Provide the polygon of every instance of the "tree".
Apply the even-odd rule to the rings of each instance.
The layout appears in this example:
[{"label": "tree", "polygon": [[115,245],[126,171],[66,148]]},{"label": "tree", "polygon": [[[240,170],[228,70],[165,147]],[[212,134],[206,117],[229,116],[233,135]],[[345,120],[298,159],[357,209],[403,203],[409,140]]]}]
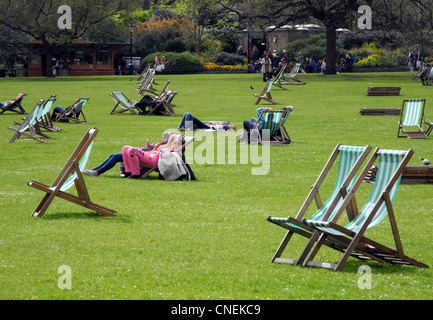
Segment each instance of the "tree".
[{"label": "tree", "polygon": [[[74,39],[78,39],[92,26],[112,16],[120,10],[136,4],[125,0],[99,0],[93,1],[77,0],[73,1],[55,0],[14,0],[13,2],[8,0],[0,0],[0,26],[13,31],[42,42],[41,51],[46,56],[47,75],[52,77],[52,53],[54,47],[68,44]],[[63,5],[69,6],[71,10],[71,14],[70,18],[72,23],[69,29],[62,29],[59,25],[59,20],[66,13],[58,9]],[[52,42],[48,39],[56,39]]]}]

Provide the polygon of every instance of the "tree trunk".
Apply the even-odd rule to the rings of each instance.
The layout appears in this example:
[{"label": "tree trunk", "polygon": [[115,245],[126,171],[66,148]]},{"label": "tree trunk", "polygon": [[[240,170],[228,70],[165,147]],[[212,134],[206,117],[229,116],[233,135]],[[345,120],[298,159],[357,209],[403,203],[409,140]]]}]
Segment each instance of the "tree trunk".
[{"label": "tree trunk", "polygon": [[326,67],[326,74],[336,74],[337,69],[336,66],[336,30],[335,26],[327,26],[326,29],[327,40]]},{"label": "tree trunk", "polygon": [[51,47],[48,43],[44,43],[45,62],[46,68],[46,76],[48,77],[52,77],[54,76],[53,72],[53,68],[52,59],[53,55],[51,51]]}]

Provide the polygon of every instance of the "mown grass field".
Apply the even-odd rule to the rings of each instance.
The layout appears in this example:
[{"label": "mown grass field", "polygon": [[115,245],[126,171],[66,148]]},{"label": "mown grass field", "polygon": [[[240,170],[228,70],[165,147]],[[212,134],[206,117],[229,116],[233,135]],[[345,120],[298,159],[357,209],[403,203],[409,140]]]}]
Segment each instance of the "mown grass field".
[{"label": "mown grass field", "polygon": [[[47,79],[13,78],[0,79],[0,101],[12,99],[20,92],[29,92],[22,105],[28,112],[39,99],[57,94],[56,105],[68,106],[79,96],[91,97],[84,110],[88,124],[61,123],[62,132],[47,133],[53,137],[44,144],[25,138],[9,144],[13,132],[6,129],[19,115],[7,112],[0,117],[0,299],[150,299],[248,300],[333,299],[432,299],[432,270],[367,263],[372,271],[372,289],[358,289],[358,268],[366,263],[350,258],[342,272],[269,263],[286,231],[266,221],[266,216],[295,216],[314,182],[337,143],[393,149],[413,149],[415,153],[410,165],[421,165],[420,157],[433,159],[432,138],[420,140],[397,139],[397,116],[359,116],[360,108],[399,108],[404,98],[427,98],[426,119],[433,120],[432,88],[412,82],[410,72],[397,73],[320,75],[300,75],[307,85],[287,86],[287,91],[274,87],[271,94],[280,106],[291,105],[295,108],[285,125],[294,142],[283,147],[270,147],[270,170],[264,175],[253,175],[251,170],[261,166],[256,163],[240,164],[240,144],[237,145],[237,163],[191,163],[198,180],[189,182],[170,182],[158,180],[156,173],[146,180],[121,179],[116,168],[99,177],[84,177],[92,200],[118,212],[116,217],[106,217],[57,198],[41,219],[30,216],[44,195],[26,184],[33,179],[50,185],[88,128],[96,127],[100,130],[94,144],[88,167],[96,166],[112,153],[119,152],[124,145],[143,146],[146,140],[157,141],[166,129],[177,128],[184,112],[190,112],[201,120],[225,120],[241,129],[243,121],[255,115],[256,105],[253,93],[258,93],[265,87],[259,74],[156,75],[157,89],[171,79],[170,89],[180,92],[175,99],[177,117],[137,116],[128,113],[109,115],[114,103],[108,92],[121,91],[136,101],[135,79],[128,76]],[[432,185],[400,185],[394,207],[405,253],[429,265],[433,264],[432,242],[433,214]],[[401,86],[401,95],[396,97],[366,97],[367,86]],[[385,221],[368,231],[367,235],[388,245],[393,245],[389,222]],[[70,266],[72,289],[60,289],[57,282],[62,275],[58,270],[63,265]],[[307,242],[302,238],[294,237],[286,256],[296,258]],[[324,248],[315,259],[336,263],[341,254]],[[322,191],[322,199],[333,189],[335,172],[331,171]],[[356,199],[360,206],[368,195],[371,185],[364,183]],[[219,152],[230,152],[215,144],[214,160]],[[260,106],[272,106],[262,102]]]}]

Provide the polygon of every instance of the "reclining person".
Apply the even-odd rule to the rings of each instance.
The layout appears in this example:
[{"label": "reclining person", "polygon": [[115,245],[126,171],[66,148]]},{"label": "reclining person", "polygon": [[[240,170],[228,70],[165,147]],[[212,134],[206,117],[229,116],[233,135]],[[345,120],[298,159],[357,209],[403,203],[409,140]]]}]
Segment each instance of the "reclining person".
[{"label": "reclining person", "polygon": [[128,146],[124,146],[122,151],[125,173],[130,177],[128,178],[137,179],[141,177],[140,165],[147,167],[152,167],[157,166],[160,154],[163,150],[167,150],[171,152],[175,151],[182,146],[182,135],[172,135],[166,145],[156,145],[152,151],[143,151],[142,149]]},{"label": "reclining person", "polygon": [[[109,157],[96,167],[90,170],[83,171],[84,174],[91,176],[98,176],[102,174],[111,169],[118,163],[124,162],[123,160],[123,156],[122,152],[117,152],[119,153],[111,154]],[[145,151],[152,151],[157,145],[161,146],[166,145],[170,137],[174,134],[170,132],[166,132],[162,134],[161,143],[155,143],[151,144],[147,140],[146,146],[139,148]],[[127,177],[129,175],[123,174],[124,177]]]},{"label": "reclining person", "polygon": [[[185,112],[182,119],[180,124],[177,130],[180,131],[191,130],[202,130],[225,131],[233,131],[237,128],[233,125],[218,122],[212,123],[207,124],[201,121],[190,113],[189,112]],[[192,123],[192,128],[191,126]]]},{"label": "reclining person", "polygon": [[20,93],[19,93],[15,99],[9,101],[3,102],[5,103],[0,102],[0,108],[6,110],[9,108],[14,107],[12,106],[17,106],[18,104],[25,95],[26,94]]}]

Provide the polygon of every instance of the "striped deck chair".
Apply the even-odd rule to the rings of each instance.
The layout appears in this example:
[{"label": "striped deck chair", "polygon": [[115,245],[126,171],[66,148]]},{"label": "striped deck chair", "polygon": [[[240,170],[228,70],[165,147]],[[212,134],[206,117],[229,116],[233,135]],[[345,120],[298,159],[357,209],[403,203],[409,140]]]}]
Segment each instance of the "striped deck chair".
[{"label": "striped deck chair", "polygon": [[[88,161],[92,147],[94,139],[98,132],[97,128],[90,128],[85,135],[57,177],[54,181],[51,186],[46,185],[39,182],[33,181],[29,182],[28,185],[44,192],[46,194],[32,215],[36,217],[42,217],[55,197],[57,197],[87,208],[99,213],[109,216],[114,216],[116,212],[112,210],[93,203],[90,199],[89,195],[82,173]],[[65,192],[75,185],[78,196]]]},{"label": "striped deck chair", "polygon": [[[426,123],[424,113],[426,99],[408,99],[403,101],[403,105],[401,109],[400,120],[398,124],[398,137],[406,137],[411,139],[414,138],[427,138],[429,133],[431,132],[431,128],[432,124]],[[415,127],[417,131],[407,131],[410,130],[414,130]]]},{"label": "striped deck chair", "polygon": [[37,118],[40,113],[40,111],[43,106],[45,100],[41,99],[26,116],[22,123],[14,122],[14,125],[18,126],[18,128],[12,127],[8,127],[8,129],[14,131],[15,133],[9,142],[12,143],[23,135],[37,141],[45,143],[46,141],[42,139],[37,136],[37,132],[41,132],[37,128],[38,124],[37,123]]},{"label": "striped deck chair", "polygon": [[272,88],[273,84],[273,80],[269,80],[263,90],[261,94],[254,94],[253,96],[257,97],[258,98],[255,104],[257,105],[262,99],[269,102],[273,104],[277,104],[279,103],[273,100],[270,92]]},{"label": "striped deck chair", "polygon": [[[55,120],[55,122],[69,122],[69,120],[71,120],[77,123],[86,124],[87,122],[83,110],[84,107],[89,100],[91,98],[81,97],[80,97],[70,106],[66,108],[63,114],[57,114],[57,116]],[[79,119],[80,114],[81,115],[82,115],[83,120]]]},{"label": "striped deck chair", "polygon": [[[338,144],[335,148],[317,179],[306,199],[295,217],[280,218],[271,216],[266,217],[268,221],[288,230],[285,236],[280,244],[271,261],[276,263],[299,264],[303,263],[302,256],[298,259],[287,259],[281,257],[290,240],[295,233],[307,238],[310,238],[314,232],[313,228],[302,222],[314,199],[318,208],[318,210],[308,219],[312,221],[321,221],[326,214],[330,213],[329,218],[332,218],[343,203],[343,199],[347,194],[349,189],[353,187],[354,180],[358,170],[361,166],[371,149],[368,145],[364,147],[346,146]],[[339,157],[339,162],[334,189],[326,201],[322,203],[319,190],[326,179],[331,169]],[[347,210],[348,216],[354,216],[353,208],[348,205]]]},{"label": "striped deck chair", "polygon": [[0,109],[0,115],[7,111],[16,112],[14,113],[22,114],[26,115],[27,113],[24,109],[21,104],[24,98],[27,94],[28,93],[22,93],[24,94],[19,94],[14,100],[10,100],[13,102],[8,106],[5,106],[1,108]]},{"label": "striped deck chair", "polygon": [[305,85],[306,83],[298,79],[297,76],[299,72],[300,68],[300,64],[298,62],[292,69],[288,75],[283,75],[283,79],[286,80],[281,84],[286,85]]},{"label": "striped deck chair", "polygon": [[52,106],[56,99],[56,95],[52,95],[49,99],[45,101],[43,108],[40,115],[38,119],[38,122],[39,126],[49,131],[59,131],[62,129],[61,128],[54,126],[50,114]]},{"label": "striped deck chair", "polygon": [[[55,127],[51,125],[51,127],[49,122],[46,123],[46,118],[50,119],[50,112],[52,105],[56,99],[56,95],[52,95],[49,99],[44,102],[35,112],[35,119],[34,123],[33,128],[34,133],[45,138],[49,138],[50,139],[51,137],[41,131],[41,128],[43,128],[50,131],[59,131],[54,129]],[[13,124],[17,126],[21,126],[21,123],[15,120]]]},{"label": "striped deck chair", "polygon": [[[271,138],[273,138],[273,142],[275,145],[279,145],[288,144],[292,142],[292,140],[289,135],[286,128],[285,129],[285,124],[290,114],[293,109],[293,107],[292,107],[286,106],[288,107],[283,107],[280,111],[274,111],[274,120],[273,121],[278,124],[277,129]],[[277,112],[277,114],[275,114],[275,112]]]},{"label": "striped deck chair", "polygon": [[131,100],[122,92],[112,92],[108,94],[115,100],[116,104],[110,113],[110,114],[114,114],[121,113],[128,111],[135,115],[138,113],[133,109],[136,109]]},{"label": "striped deck chair", "polygon": [[288,90],[288,89],[284,87],[282,81],[285,70],[287,68],[287,64],[283,64],[282,67],[278,73],[273,81],[273,85],[274,85],[284,90]]},{"label": "striped deck chair", "polygon": [[[307,219],[304,223],[316,229],[306,248],[309,253],[302,265],[309,266],[329,268],[338,271],[342,269],[350,256],[363,260],[373,260],[383,263],[388,263],[398,265],[411,265],[419,267],[428,267],[428,266],[409,257],[404,254],[392,204],[396,194],[403,171],[413,154],[412,150],[405,151],[395,150],[381,150],[377,148],[360,176],[355,183],[355,187],[361,184],[364,176],[375,160],[379,157],[377,176],[369,197],[357,215],[344,226],[336,224],[344,204],[333,218],[320,221]],[[369,229],[379,224],[388,215],[396,249],[386,246],[366,237],[365,232]],[[314,258],[324,241],[332,242],[332,249],[344,252],[338,264],[314,262]],[[356,190],[346,197],[344,202],[350,201],[355,195]]]},{"label": "striped deck chair", "polygon": [[153,87],[154,82],[155,83],[154,79],[156,71],[156,67],[152,67],[149,71],[146,76],[141,81],[138,85],[137,87],[138,95],[142,96],[146,91],[152,93],[150,94],[154,94],[157,92],[156,91]]},{"label": "striped deck chair", "polygon": [[136,84],[139,84],[142,79],[146,77],[150,70],[150,63],[146,68],[145,67],[140,75],[139,73],[139,76],[136,81]]}]

